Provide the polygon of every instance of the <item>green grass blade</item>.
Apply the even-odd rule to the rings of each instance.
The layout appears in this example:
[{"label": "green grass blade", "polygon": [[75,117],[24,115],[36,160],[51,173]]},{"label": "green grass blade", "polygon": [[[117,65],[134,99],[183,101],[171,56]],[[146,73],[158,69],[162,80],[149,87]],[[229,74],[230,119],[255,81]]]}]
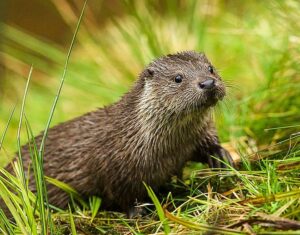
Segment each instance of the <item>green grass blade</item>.
[{"label": "green grass blade", "polygon": [[46,138],[47,138],[48,130],[50,126],[54,113],[59,98],[64,84],[67,71],[71,54],[72,51],[74,46],[75,42],[79,29],[82,19],[87,2],[87,0],[86,0],[82,9],[76,28],[70,45],[67,55],[64,67],[63,73],[61,79],[60,84],[55,97],[49,116],[46,126],[41,143],[41,145],[39,151],[39,155],[41,158],[43,151],[44,147]]},{"label": "green grass blade", "polygon": [[88,207],[87,203],[83,200],[81,196],[74,188],[67,184],[54,178],[53,178],[46,176],[45,177],[46,181],[56,186],[56,187],[60,188],[69,194],[84,207]]},{"label": "green grass blade", "polygon": [[[18,227],[23,234],[28,234],[28,231],[24,222],[25,218],[26,219],[20,207],[18,202],[16,201],[14,196],[6,186],[1,178],[0,179],[0,196],[9,210],[15,221]],[[6,173],[4,169],[0,169],[0,173],[5,175]]]},{"label": "green grass blade", "polygon": [[93,196],[89,198],[91,213],[92,211],[91,223],[92,223],[99,210],[101,205],[101,200],[102,202],[101,198],[94,196]]},{"label": "green grass blade", "polygon": [[[60,96],[65,79],[70,58],[73,47],[74,46],[76,37],[79,30],[79,27],[81,23],[83,15],[87,2],[86,0],[85,2],[81,12],[73,37],[67,54],[67,58],[65,64],[64,69],[58,90],[53,103],[49,116],[44,133],[43,135],[38,154],[39,166],[43,166],[43,154],[45,145],[45,141],[47,137],[48,131],[49,128],[51,123],[58,100]],[[43,196],[48,210],[48,221],[51,221],[51,217],[50,210],[48,202],[46,186],[44,179],[43,167],[40,167],[38,171],[40,181],[39,182],[37,190],[39,190],[38,196],[41,197]],[[42,232],[43,234],[47,234],[46,219],[45,217],[44,219],[44,213],[45,212],[41,213],[42,219],[42,225],[43,223]],[[40,203],[40,204],[42,211],[44,207],[43,203]]]},{"label": "green grass blade", "polygon": [[2,232],[4,234],[13,234],[13,230],[14,230],[11,224],[10,223],[9,219],[7,217],[4,213],[2,209],[0,209],[0,232]]},{"label": "green grass blade", "polygon": [[69,215],[70,221],[71,231],[72,235],[77,235],[76,227],[75,224],[72,212],[69,204]]},{"label": "green grass blade", "polygon": [[11,121],[16,108],[16,104],[10,114],[9,118],[5,127],[4,131],[0,140],[0,151],[1,151],[5,137],[8,130],[9,125]]},{"label": "green grass blade", "polygon": [[203,224],[197,224],[190,221],[184,220],[180,218],[173,215],[167,211],[165,211],[167,218],[176,223],[184,226],[193,230],[215,232],[215,234],[237,235],[242,234],[248,234],[243,232],[232,230],[233,229],[221,228],[215,227]]},{"label": "green grass blade", "polygon": [[144,185],[147,191],[149,196],[153,202],[157,211],[157,213],[162,224],[164,229],[165,234],[169,234],[171,231],[170,227],[166,218],[164,214],[164,211],[160,203],[153,190],[148,186],[144,183]]},{"label": "green grass blade", "polygon": [[[21,153],[21,139],[20,141],[21,130],[23,119],[24,114],[25,110],[25,104],[28,91],[29,85],[30,82],[33,69],[33,67],[31,66],[28,77],[26,84],[26,85],[22,101],[21,109],[20,114],[18,130],[17,135],[17,139],[18,153],[19,163],[21,167],[22,170],[23,168],[23,163]],[[24,171],[22,175],[22,176],[24,184],[26,186],[25,177]]]}]

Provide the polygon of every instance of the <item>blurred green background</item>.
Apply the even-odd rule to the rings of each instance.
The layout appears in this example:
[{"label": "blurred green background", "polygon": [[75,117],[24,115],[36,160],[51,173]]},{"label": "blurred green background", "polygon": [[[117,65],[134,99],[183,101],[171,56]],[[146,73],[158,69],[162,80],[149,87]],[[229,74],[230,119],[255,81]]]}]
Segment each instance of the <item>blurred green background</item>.
[{"label": "blurred green background", "polygon": [[[205,52],[228,85],[228,97],[216,110],[215,115],[221,140],[229,146],[246,155],[300,133],[300,67],[299,63],[300,55],[300,2],[295,0],[279,1],[196,0],[184,1],[177,0],[161,1],[157,0],[145,1],[111,1],[89,0],[71,59],[64,87],[54,116],[53,125],[118,100],[121,95],[128,90],[145,64],[160,55],[185,50],[193,50]],[[39,133],[45,126],[63,69],[68,47],[84,2],[80,0],[48,0],[16,1],[2,0],[0,6],[2,17],[0,25],[0,135],[4,134],[6,127],[8,127],[0,154],[0,165],[4,165],[16,149],[17,131],[21,102],[31,64],[33,71],[25,113],[35,134]],[[16,108],[11,121],[7,124],[15,104]],[[22,143],[26,142],[26,136],[22,134]]]}]

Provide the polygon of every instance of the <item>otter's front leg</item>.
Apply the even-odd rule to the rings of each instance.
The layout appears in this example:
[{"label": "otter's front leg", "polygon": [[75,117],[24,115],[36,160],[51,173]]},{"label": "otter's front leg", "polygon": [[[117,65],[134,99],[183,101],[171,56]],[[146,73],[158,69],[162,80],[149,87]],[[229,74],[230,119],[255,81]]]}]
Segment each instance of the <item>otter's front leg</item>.
[{"label": "otter's front leg", "polygon": [[192,160],[193,161],[201,162],[206,163],[208,164],[210,168],[225,168],[227,167],[223,162],[229,163],[228,164],[233,167],[236,167],[235,163],[229,152],[221,146],[217,135],[213,131],[214,135],[207,135],[206,138],[200,140],[196,150],[193,155]]},{"label": "otter's front leg", "polygon": [[142,217],[148,214],[146,208],[143,207],[138,205],[137,203],[136,205],[134,205],[128,208],[126,212],[128,218],[130,219]]},{"label": "otter's front leg", "polygon": [[[230,166],[235,167],[236,167],[232,157],[229,152],[220,145],[215,145],[217,146],[212,146],[209,152],[210,154],[206,157],[209,167],[214,168],[225,168],[228,166],[222,162],[224,162],[229,164]],[[214,157],[216,158],[213,158]]]}]

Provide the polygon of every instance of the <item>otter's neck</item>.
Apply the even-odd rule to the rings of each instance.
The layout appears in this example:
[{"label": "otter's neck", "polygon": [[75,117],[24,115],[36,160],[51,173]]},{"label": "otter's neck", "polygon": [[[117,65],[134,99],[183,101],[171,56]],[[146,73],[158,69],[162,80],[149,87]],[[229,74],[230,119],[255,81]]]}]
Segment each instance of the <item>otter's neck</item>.
[{"label": "otter's neck", "polygon": [[[151,91],[151,87],[144,86],[143,89],[138,89],[142,87],[134,87],[141,92],[130,92],[130,95],[134,94],[134,97],[128,98],[127,101],[133,104],[132,100],[134,100],[134,113],[129,113],[129,119],[130,125],[135,133],[133,133],[128,141],[134,144],[136,150],[143,149],[143,154],[146,151],[148,157],[153,158],[160,158],[166,156],[175,156],[182,147],[183,146],[196,145],[195,143],[200,137],[198,136],[206,126],[210,119],[210,110],[206,110],[195,112],[178,113],[175,106],[174,108],[168,106],[164,100],[160,100],[160,97],[155,97]],[[141,86],[141,84],[136,85]]]}]

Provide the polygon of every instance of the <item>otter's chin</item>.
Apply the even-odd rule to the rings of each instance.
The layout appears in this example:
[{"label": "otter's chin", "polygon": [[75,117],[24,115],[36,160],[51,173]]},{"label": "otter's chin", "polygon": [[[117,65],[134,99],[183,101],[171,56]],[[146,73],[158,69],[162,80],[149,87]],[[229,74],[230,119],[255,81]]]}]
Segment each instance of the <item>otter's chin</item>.
[{"label": "otter's chin", "polygon": [[225,91],[226,90],[219,87],[215,88],[217,89],[213,89],[205,91],[199,97],[197,103],[192,105],[192,109],[191,110],[198,112],[203,112],[203,110],[211,108],[217,105],[218,102],[222,100],[225,96],[226,95]]},{"label": "otter's chin", "polygon": [[215,97],[210,97],[204,105],[204,106],[208,108],[208,107],[212,107],[216,105],[218,103],[219,99]]},{"label": "otter's chin", "polygon": [[210,107],[215,106],[218,102],[219,101],[223,100],[223,99],[225,96],[225,90],[223,89],[215,89],[208,91],[204,94],[206,95],[206,100],[205,105],[206,107]]},{"label": "otter's chin", "polygon": [[200,102],[193,106],[194,107],[194,111],[200,112],[204,112],[202,111],[205,110],[209,108],[214,107],[219,101],[220,100],[216,97],[210,97],[208,98],[207,96],[207,99],[203,100],[203,97],[202,100]]},{"label": "otter's chin", "polygon": [[207,100],[208,101],[213,100],[211,101],[218,102],[219,100],[223,100],[223,98],[224,98],[226,94],[224,89],[216,88],[216,89],[209,91],[206,92]]}]

